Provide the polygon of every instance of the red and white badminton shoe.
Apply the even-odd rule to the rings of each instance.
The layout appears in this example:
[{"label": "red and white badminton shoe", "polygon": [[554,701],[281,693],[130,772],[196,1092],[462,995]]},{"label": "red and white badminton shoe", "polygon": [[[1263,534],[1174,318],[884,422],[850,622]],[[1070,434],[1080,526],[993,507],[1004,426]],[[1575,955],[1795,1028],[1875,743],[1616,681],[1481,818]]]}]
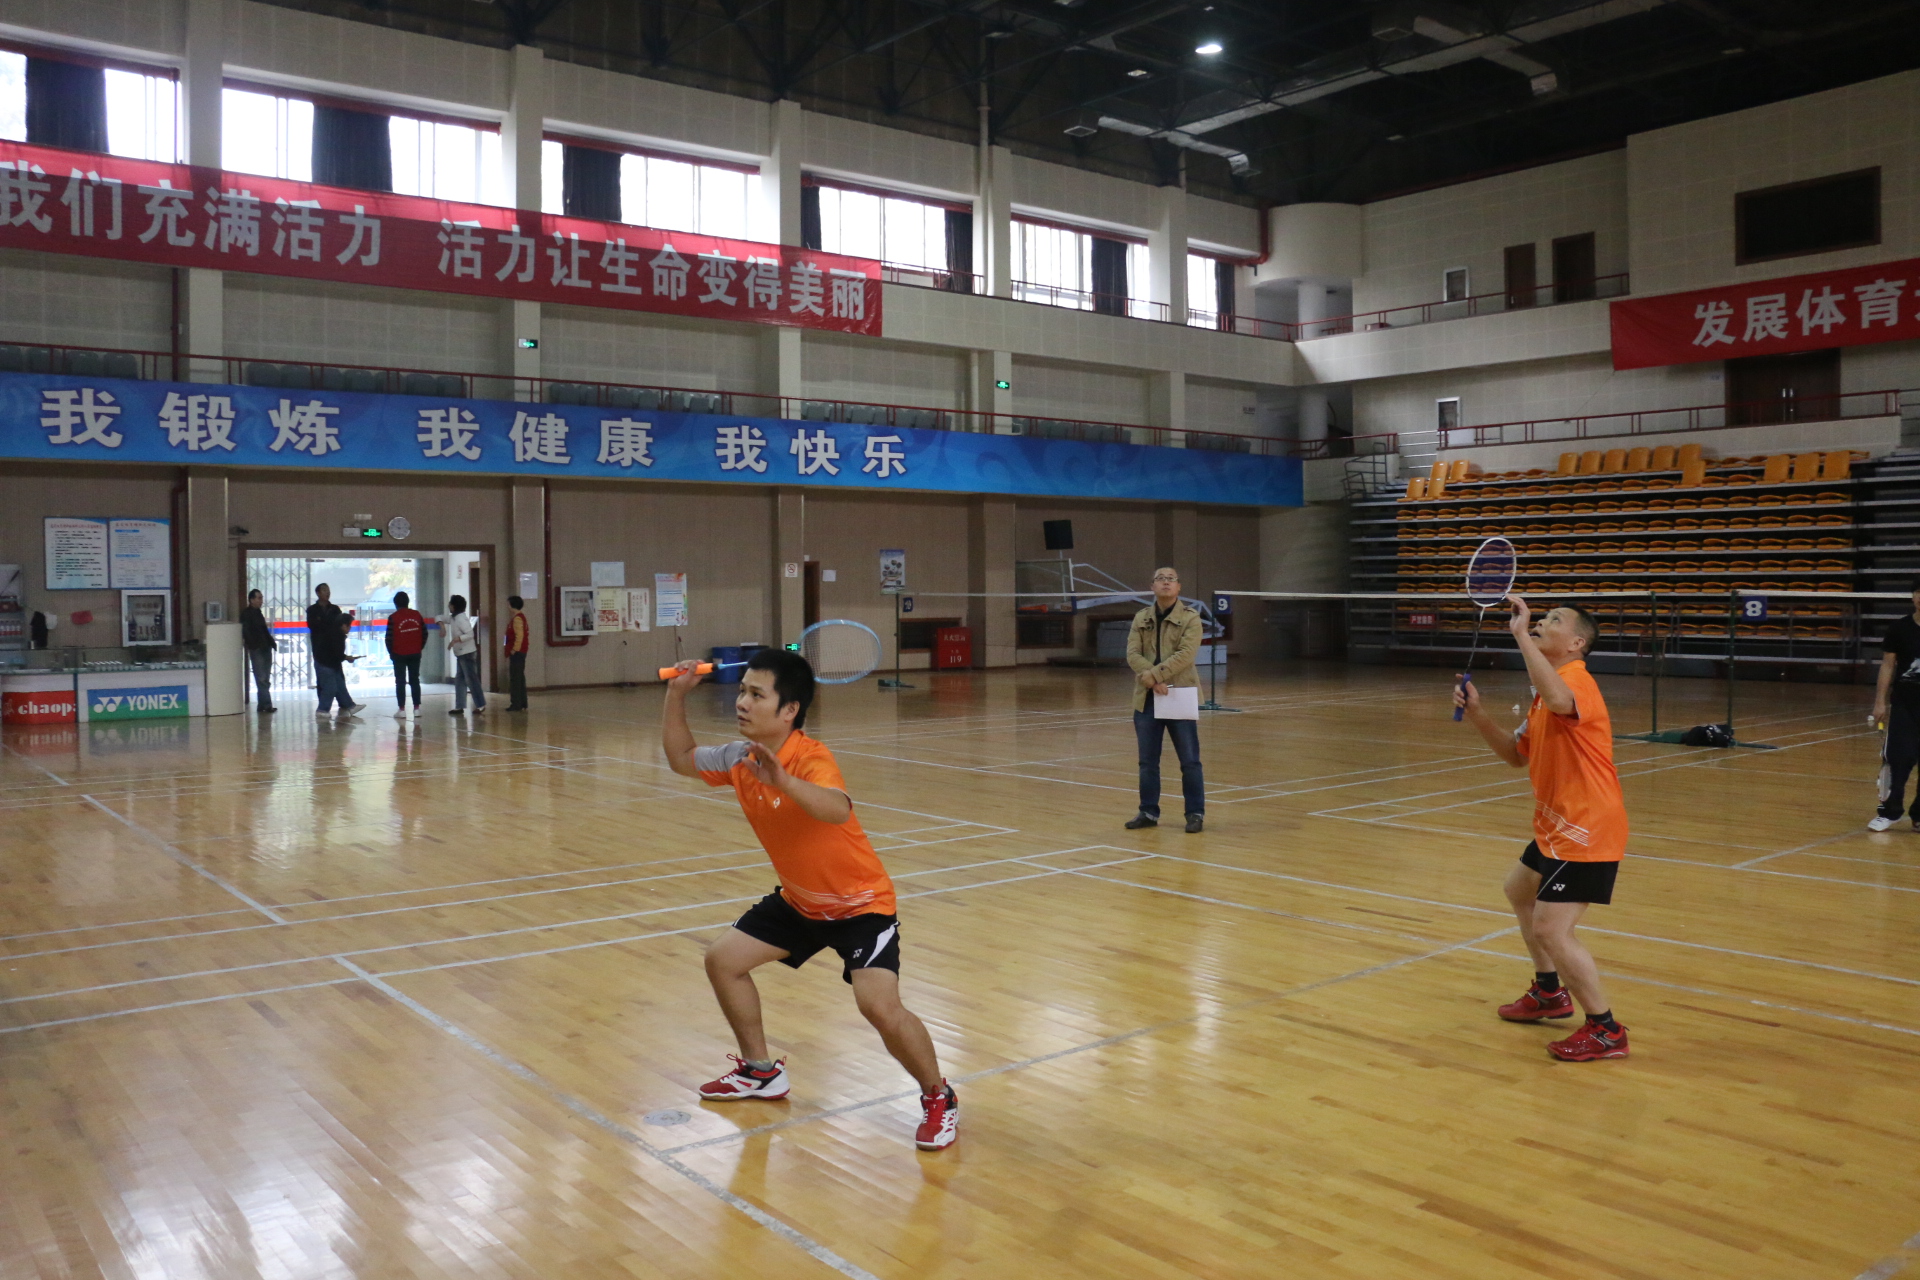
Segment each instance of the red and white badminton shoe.
[{"label": "red and white badminton shoe", "polygon": [[1545,993],[1536,982],[1517,1000],[1499,1007],[1498,1014],[1502,1019],[1515,1022],[1532,1022],[1548,1019],[1562,1019],[1571,1017],[1574,1011],[1573,1001],[1565,986],[1552,993]]},{"label": "red and white badminton shoe", "polygon": [[1618,1031],[1608,1032],[1603,1025],[1590,1020],[1571,1036],[1563,1040],[1550,1043],[1546,1049],[1558,1060],[1575,1062],[1627,1057],[1630,1052],[1625,1027],[1621,1026]]},{"label": "red and white badminton shoe", "polygon": [[776,1061],[769,1072],[758,1071],[742,1058],[729,1054],[729,1058],[736,1064],[734,1069],[716,1080],[701,1085],[698,1091],[703,1100],[718,1101],[748,1099],[782,1099],[788,1095],[790,1087],[783,1060]]},{"label": "red and white badminton shoe", "polygon": [[958,1103],[955,1091],[943,1080],[939,1093],[930,1095],[922,1093],[923,1120],[916,1131],[916,1145],[923,1150],[939,1150],[951,1145],[957,1138]]}]

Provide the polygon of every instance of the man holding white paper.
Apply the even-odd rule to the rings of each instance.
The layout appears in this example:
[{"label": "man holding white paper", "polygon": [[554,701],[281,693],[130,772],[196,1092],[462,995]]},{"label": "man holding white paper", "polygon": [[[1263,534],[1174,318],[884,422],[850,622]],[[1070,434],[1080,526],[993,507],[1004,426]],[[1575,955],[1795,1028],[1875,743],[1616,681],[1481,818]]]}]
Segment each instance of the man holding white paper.
[{"label": "man holding white paper", "polygon": [[1179,575],[1171,567],[1161,567],[1153,575],[1154,601],[1137,613],[1130,628],[1127,657],[1137,679],[1133,705],[1139,756],[1140,805],[1138,814],[1124,825],[1130,830],[1158,826],[1160,811],[1162,732],[1171,736],[1181,769],[1186,834],[1199,833],[1204,827],[1204,783],[1198,743],[1198,681],[1195,668],[1203,632],[1200,614],[1181,601]]}]

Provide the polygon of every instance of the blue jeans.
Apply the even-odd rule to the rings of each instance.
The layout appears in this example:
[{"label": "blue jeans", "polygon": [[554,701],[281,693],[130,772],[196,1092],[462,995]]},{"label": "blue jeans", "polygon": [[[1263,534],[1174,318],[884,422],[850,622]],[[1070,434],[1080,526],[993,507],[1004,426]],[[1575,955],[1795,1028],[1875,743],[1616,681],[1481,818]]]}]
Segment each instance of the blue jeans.
[{"label": "blue jeans", "polygon": [[318,712],[327,713],[337,699],[341,711],[348,710],[355,706],[346,686],[343,668],[339,666],[329,666],[316,662],[314,666],[318,699]]},{"label": "blue jeans", "polygon": [[1160,817],[1162,731],[1171,737],[1180,764],[1185,815],[1204,815],[1204,784],[1196,722],[1188,720],[1156,720],[1150,711],[1135,711],[1134,723],[1139,751],[1140,812],[1155,818]]},{"label": "blue jeans", "polygon": [[456,667],[454,684],[456,712],[465,709],[467,692],[471,690],[475,710],[484,710],[485,698],[481,687],[479,653],[456,655]]},{"label": "blue jeans", "polygon": [[418,710],[421,704],[421,691],[419,675],[421,660],[421,653],[392,655],[396,685],[396,697],[399,707],[404,708],[407,702],[407,692],[410,681],[413,707]]}]

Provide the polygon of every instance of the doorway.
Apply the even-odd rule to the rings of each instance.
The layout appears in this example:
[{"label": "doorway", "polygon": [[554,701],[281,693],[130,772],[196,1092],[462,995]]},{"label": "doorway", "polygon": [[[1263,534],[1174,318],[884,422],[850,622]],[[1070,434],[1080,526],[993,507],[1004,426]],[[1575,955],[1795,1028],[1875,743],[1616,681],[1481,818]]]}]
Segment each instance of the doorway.
[{"label": "doorway", "polygon": [[1796,354],[1738,358],[1725,361],[1727,393],[1729,397],[1728,425],[1748,425],[1832,419],[1840,415],[1840,351],[1835,348]]},{"label": "doorway", "polygon": [[482,620],[488,577],[485,551],[445,550],[382,548],[380,552],[351,553],[334,550],[243,549],[243,589],[263,591],[263,612],[277,644],[271,684],[275,696],[311,694],[315,684],[305,613],[321,583],[328,584],[333,604],[356,616],[347,643],[346,685],[357,700],[393,696],[393,665],[385,645],[386,620],[395,608],[395,592],[407,592],[411,606],[428,616],[428,640],[422,652],[421,673],[423,692],[450,692],[450,663],[439,619],[447,613],[447,597],[456,591],[467,596],[470,613]]},{"label": "doorway", "polygon": [[820,620],[820,562],[809,559],[802,563],[803,579],[803,626],[811,626]]}]

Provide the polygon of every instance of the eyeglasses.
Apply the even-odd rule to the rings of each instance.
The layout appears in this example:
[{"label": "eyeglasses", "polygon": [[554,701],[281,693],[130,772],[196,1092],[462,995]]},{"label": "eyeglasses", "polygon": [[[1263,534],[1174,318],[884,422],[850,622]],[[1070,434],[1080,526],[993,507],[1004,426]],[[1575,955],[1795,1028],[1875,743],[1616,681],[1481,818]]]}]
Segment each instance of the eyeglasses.
[{"label": "eyeglasses", "polygon": [[1152,581],[1156,583],[1165,582],[1180,582],[1179,578],[1175,575],[1155,574]]}]

